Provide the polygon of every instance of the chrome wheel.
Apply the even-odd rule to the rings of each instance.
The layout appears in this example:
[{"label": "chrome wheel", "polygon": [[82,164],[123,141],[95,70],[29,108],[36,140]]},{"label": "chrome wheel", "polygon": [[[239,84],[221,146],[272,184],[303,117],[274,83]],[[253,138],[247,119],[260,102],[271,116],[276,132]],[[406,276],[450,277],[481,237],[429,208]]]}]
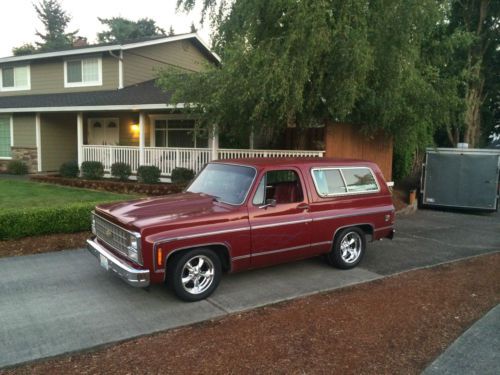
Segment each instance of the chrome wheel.
[{"label": "chrome wheel", "polygon": [[214,263],[206,255],[196,255],[188,260],[184,265],[181,274],[181,282],[184,289],[187,292],[194,295],[200,294],[206,291],[211,285],[214,279],[215,269]]},{"label": "chrome wheel", "polygon": [[356,232],[350,231],[341,239],[340,243],[341,257],[343,261],[349,264],[356,262],[359,257],[361,253],[363,244],[361,236]]}]

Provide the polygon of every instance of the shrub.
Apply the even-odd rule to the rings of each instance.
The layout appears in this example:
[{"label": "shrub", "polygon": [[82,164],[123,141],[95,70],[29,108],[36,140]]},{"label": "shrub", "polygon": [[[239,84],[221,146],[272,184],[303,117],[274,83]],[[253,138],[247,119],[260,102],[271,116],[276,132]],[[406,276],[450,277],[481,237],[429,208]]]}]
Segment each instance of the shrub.
[{"label": "shrub", "polygon": [[172,183],[185,183],[189,182],[194,178],[195,174],[193,170],[185,168],[179,167],[176,168],[172,170],[171,179]]},{"label": "shrub", "polygon": [[111,174],[112,176],[117,178],[121,181],[127,181],[132,173],[131,168],[131,166],[125,163],[117,162],[118,163],[114,163],[111,167]]},{"label": "shrub", "polygon": [[59,172],[62,177],[69,178],[74,178],[78,177],[80,171],[79,168],[78,163],[75,161],[64,162],[60,167]]},{"label": "shrub", "polygon": [[23,161],[19,160],[13,160],[8,163],[7,167],[7,171],[9,174],[18,175],[24,175],[28,173],[28,168],[26,164]]},{"label": "shrub", "polygon": [[154,166],[139,166],[137,170],[137,173],[138,181],[142,183],[150,184],[154,184],[159,182],[161,171],[158,167]]},{"label": "shrub", "polygon": [[81,166],[81,170],[83,178],[87,179],[96,180],[101,179],[104,175],[104,167],[102,163],[97,161],[84,161]]},{"label": "shrub", "polygon": [[52,207],[17,209],[9,209],[0,211],[0,240],[5,240],[45,234],[62,233],[72,233],[86,230],[90,230],[90,213],[98,203],[76,203],[60,207]]}]

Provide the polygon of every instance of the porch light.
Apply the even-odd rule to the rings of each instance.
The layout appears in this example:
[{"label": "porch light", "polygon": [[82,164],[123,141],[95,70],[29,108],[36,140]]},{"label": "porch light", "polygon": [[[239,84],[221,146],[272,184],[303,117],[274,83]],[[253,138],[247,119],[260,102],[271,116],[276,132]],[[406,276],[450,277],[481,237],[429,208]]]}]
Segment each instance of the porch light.
[{"label": "porch light", "polygon": [[138,124],[132,124],[131,126],[131,130],[133,133],[137,133],[138,134],[140,130],[140,128]]}]

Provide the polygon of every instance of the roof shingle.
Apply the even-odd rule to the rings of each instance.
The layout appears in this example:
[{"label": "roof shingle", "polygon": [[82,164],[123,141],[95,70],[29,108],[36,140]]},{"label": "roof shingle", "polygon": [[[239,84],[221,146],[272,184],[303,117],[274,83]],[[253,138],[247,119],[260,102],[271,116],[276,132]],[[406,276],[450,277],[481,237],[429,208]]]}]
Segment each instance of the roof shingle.
[{"label": "roof shingle", "polygon": [[171,93],[162,90],[155,86],[155,81],[151,80],[117,90],[51,94],[27,95],[0,97],[0,109],[17,109],[28,108],[63,107],[102,106],[127,105],[160,104],[165,104],[169,102],[171,98]]}]

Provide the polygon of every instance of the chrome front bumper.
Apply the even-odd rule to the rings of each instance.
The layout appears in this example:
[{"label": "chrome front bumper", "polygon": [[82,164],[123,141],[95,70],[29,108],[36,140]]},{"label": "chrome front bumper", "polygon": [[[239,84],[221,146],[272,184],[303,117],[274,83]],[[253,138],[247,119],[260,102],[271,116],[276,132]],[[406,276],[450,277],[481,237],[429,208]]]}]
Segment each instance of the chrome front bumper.
[{"label": "chrome front bumper", "polygon": [[101,265],[108,271],[112,271],[130,285],[136,287],[147,287],[150,283],[150,274],[149,270],[138,270],[132,267],[95,241],[91,239],[86,240],[88,251],[100,260]]}]

